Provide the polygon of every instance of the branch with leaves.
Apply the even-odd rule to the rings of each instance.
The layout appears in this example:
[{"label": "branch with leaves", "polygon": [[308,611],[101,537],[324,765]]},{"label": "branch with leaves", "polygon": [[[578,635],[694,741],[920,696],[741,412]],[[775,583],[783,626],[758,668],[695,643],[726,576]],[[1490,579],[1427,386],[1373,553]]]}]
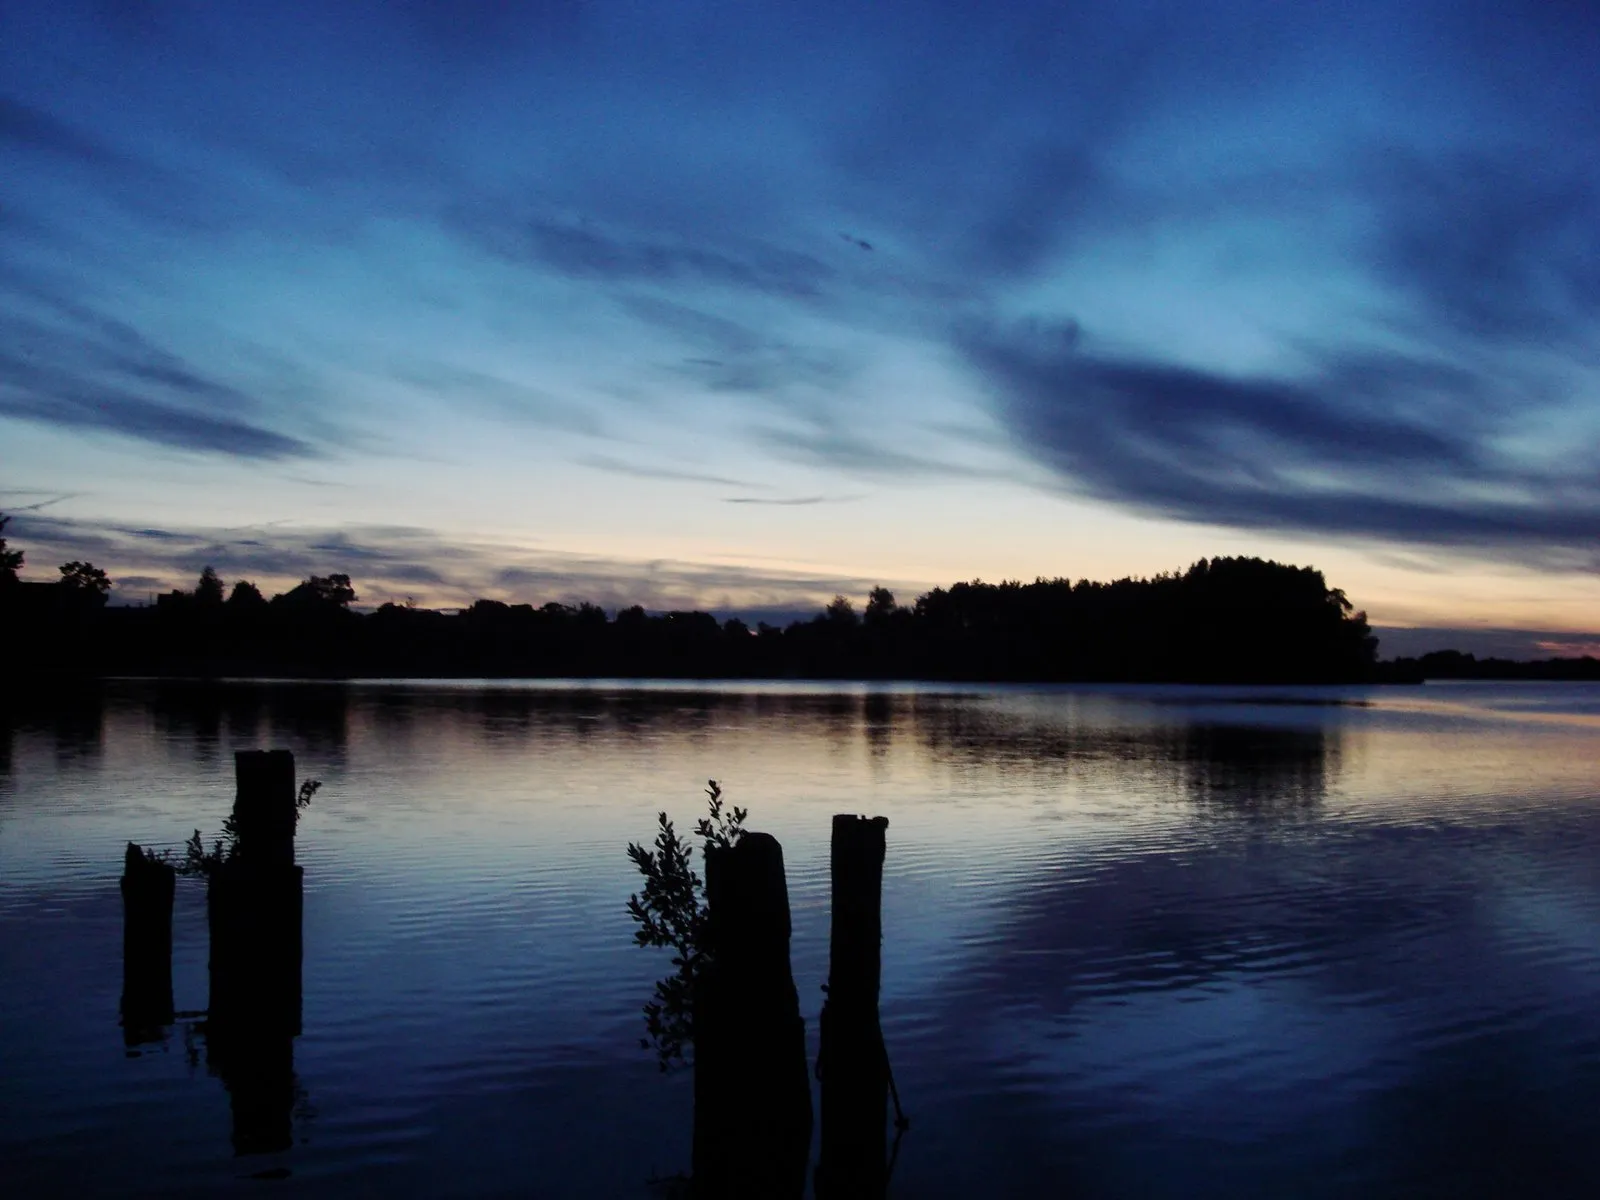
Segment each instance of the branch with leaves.
[{"label": "branch with leaves", "polygon": [[[626,853],[644,878],[643,889],[628,898],[627,911],[638,926],[633,935],[636,945],[671,949],[673,972],[656,982],[652,999],[643,1006],[646,1032],[640,1047],[654,1050],[662,1072],[689,1063],[686,1051],[694,1041],[693,1004],[695,981],[709,959],[708,931],[709,917],[702,878],[692,868],[693,845],[680,838],[666,812],[660,812],[653,850],[631,842]],[[708,815],[697,822],[694,835],[702,839],[702,854],[714,847],[730,848],[743,838],[747,809],[724,805],[720,784],[711,779],[705,791],[709,799]]]},{"label": "branch with leaves", "polygon": [[[239,850],[239,840],[236,816],[230,813],[224,820],[221,835],[214,840],[210,851],[205,848],[201,832],[198,828],[185,843],[184,858],[175,866],[180,875],[209,876],[236,857]],[[320,780],[307,779],[300,785],[295,802],[295,821],[297,826],[300,817],[322,785]]]}]

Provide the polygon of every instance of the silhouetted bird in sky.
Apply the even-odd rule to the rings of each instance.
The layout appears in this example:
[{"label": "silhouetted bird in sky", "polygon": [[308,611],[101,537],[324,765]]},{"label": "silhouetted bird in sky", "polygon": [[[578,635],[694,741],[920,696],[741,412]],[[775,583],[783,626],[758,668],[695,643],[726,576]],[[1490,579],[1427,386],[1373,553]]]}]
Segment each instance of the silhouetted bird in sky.
[{"label": "silhouetted bird in sky", "polygon": [[839,236],[844,240],[866,251],[872,251],[874,248],[871,243],[844,231],[840,231]]}]

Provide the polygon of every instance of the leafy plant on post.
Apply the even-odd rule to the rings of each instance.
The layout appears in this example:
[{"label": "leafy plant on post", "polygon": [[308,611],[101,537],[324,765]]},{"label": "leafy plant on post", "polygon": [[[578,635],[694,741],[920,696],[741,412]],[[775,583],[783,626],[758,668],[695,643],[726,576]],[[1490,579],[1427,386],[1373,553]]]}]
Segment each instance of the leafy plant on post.
[{"label": "leafy plant on post", "polygon": [[[668,815],[661,811],[653,850],[631,842],[626,851],[645,881],[642,890],[628,898],[628,913],[638,926],[633,936],[637,946],[671,948],[673,972],[656,982],[652,999],[643,1006],[646,1031],[640,1047],[654,1050],[662,1072],[690,1062],[686,1051],[694,1042],[693,998],[696,978],[709,960],[708,914],[703,881],[691,865],[693,845],[678,836]],[[712,779],[705,790],[709,800],[709,815],[696,822],[695,835],[703,840],[702,854],[714,847],[730,848],[742,838],[748,810],[723,804],[721,787]]]},{"label": "leafy plant on post", "polygon": [[[175,866],[179,874],[190,876],[209,876],[237,855],[239,847],[236,817],[231,813],[224,819],[221,836],[214,840],[211,850],[205,849],[200,829],[195,829],[191,837],[185,841],[184,859]],[[301,783],[295,802],[295,824],[322,785],[319,780],[307,779]]]}]

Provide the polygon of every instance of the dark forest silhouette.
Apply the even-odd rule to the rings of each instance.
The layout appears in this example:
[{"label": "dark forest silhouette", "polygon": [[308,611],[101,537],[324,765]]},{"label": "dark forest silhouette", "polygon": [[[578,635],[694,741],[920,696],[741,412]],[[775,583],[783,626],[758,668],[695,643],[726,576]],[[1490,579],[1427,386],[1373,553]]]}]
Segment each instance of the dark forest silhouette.
[{"label": "dark forest silhouette", "polygon": [[90,562],[68,562],[55,583],[21,582],[22,551],[7,549],[0,513],[0,618],[11,663],[36,679],[75,675],[525,677],[832,678],[996,681],[1313,683],[1450,679],[1600,679],[1600,661],[1588,658],[1519,663],[1446,651],[1380,663],[1367,619],[1318,570],[1247,557],[1202,559],[1182,572],[1104,582],[1060,578],[994,584],[972,581],[934,589],[903,606],[887,588],[873,588],[862,611],[840,595],[813,618],[779,627],[695,611],[649,613],[637,605],[610,614],[594,604],[512,604],[484,598],[457,612],[388,603],[364,613],[349,575],[313,576],[270,600],[248,579],[227,585],[208,565],[192,590],[167,592],[150,607],[108,607],[111,580]]},{"label": "dark forest silhouette", "polygon": [[67,564],[61,583],[0,585],[0,605],[11,650],[34,673],[309,676],[499,676],[852,678],[1053,681],[1336,682],[1371,679],[1377,646],[1364,617],[1318,570],[1249,558],[1219,558],[1147,579],[966,583],[933,589],[904,606],[886,588],[873,588],[863,611],[839,596],[816,617],[780,628],[696,612],[648,613],[638,605],[609,615],[595,604],[512,604],[484,599],[457,613],[387,603],[367,614],[353,609],[358,594],[348,575],[315,576],[269,600],[248,580],[231,589],[208,567],[194,590],[168,592],[151,607],[107,607],[104,577],[88,563]]}]

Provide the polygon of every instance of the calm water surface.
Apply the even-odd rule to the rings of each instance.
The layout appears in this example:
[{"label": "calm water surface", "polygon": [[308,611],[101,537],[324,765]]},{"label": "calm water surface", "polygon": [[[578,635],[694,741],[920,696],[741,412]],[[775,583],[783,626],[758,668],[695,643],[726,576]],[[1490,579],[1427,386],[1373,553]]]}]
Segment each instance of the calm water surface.
[{"label": "calm water surface", "polygon": [[[794,914],[793,965],[813,1047],[826,967],[829,816],[840,811],[887,815],[883,1021],[899,1089],[913,1120],[894,1165],[892,1196],[1600,1196],[1600,689],[1579,685],[1467,685],[1375,690],[925,688],[531,684],[175,685],[131,682],[0,726],[0,1171],[6,1195],[206,1194],[647,1196],[649,1178],[689,1167],[690,1080],[661,1074],[638,1044],[641,1005],[665,962],[632,944],[623,902],[636,883],[623,845],[649,836],[659,808],[690,825],[712,776],[784,845]],[[228,1094],[205,1066],[204,1032],[181,1020],[162,1043],[125,1054],[119,1023],[122,846],[215,831],[231,804],[233,750],[283,745],[323,787],[301,825],[298,856],[306,869],[303,1033],[295,1042],[294,1147],[281,1155],[233,1156]],[[177,1007],[206,1006],[204,886],[180,879],[174,930]]]}]

